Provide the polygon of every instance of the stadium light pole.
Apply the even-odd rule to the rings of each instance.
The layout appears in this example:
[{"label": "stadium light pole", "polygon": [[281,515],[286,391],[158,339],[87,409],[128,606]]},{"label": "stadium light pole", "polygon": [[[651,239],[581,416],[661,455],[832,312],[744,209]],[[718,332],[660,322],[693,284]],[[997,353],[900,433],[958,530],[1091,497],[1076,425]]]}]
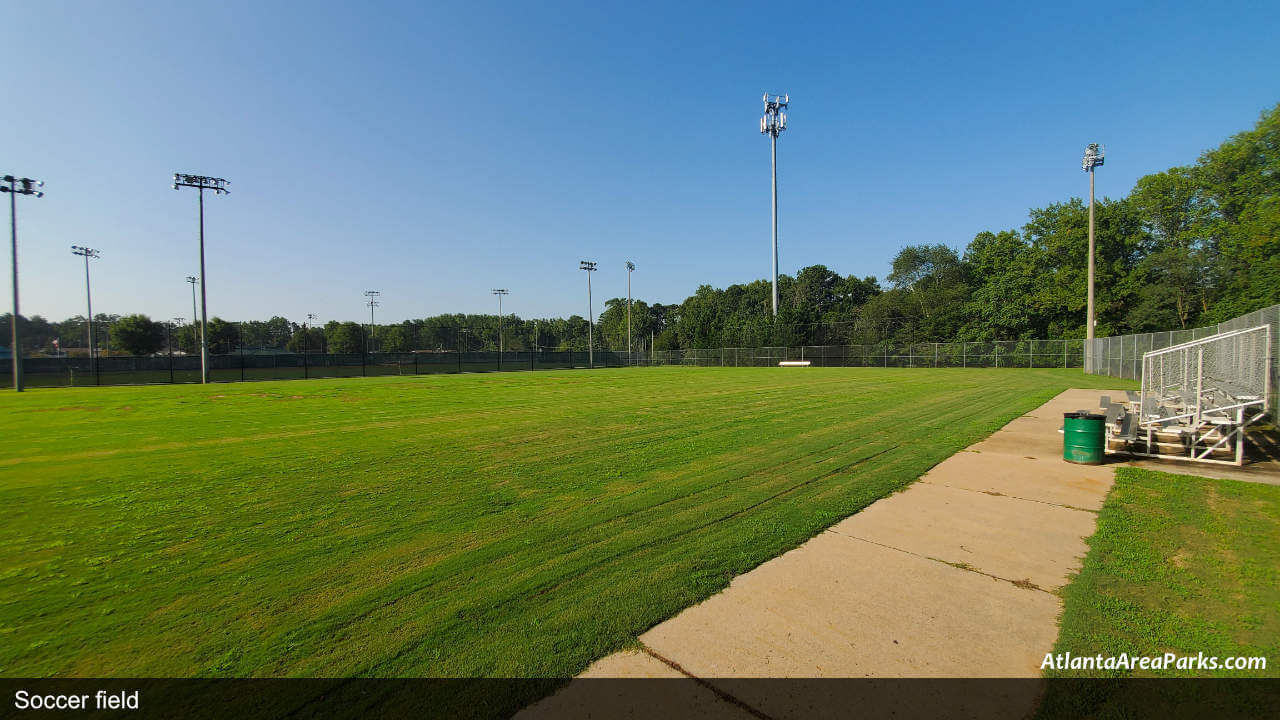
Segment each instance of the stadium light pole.
[{"label": "stadium light pole", "polygon": [[0,192],[6,192],[10,194],[11,216],[12,286],[13,300],[13,311],[11,319],[11,346],[13,381],[15,391],[22,392],[24,388],[23,383],[21,349],[18,325],[19,309],[18,260],[17,249],[16,218],[16,195],[20,194],[33,196],[38,198],[43,197],[44,192],[37,189],[44,186],[43,181],[38,181],[27,178],[17,178],[12,175],[5,175],[0,183]]},{"label": "stadium light pole", "polygon": [[309,368],[308,364],[309,346],[309,333],[310,325],[318,317],[314,314],[308,313],[304,319],[303,330],[303,350],[304,372],[304,379],[309,378]]},{"label": "stadium light pole", "polygon": [[1086,349],[1086,372],[1092,372],[1093,343],[1095,335],[1095,204],[1095,168],[1103,166],[1105,157],[1105,147],[1096,143],[1091,143],[1085,149],[1081,167],[1089,176],[1090,193],[1089,204],[1087,292]]},{"label": "stadium light pole", "polygon": [[189,187],[198,189],[199,208],[200,286],[201,290],[200,325],[201,329],[200,336],[201,364],[202,383],[206,384],[210,382],[210,373],[207,337],[207,293],[204,232],[203,191],[210,190],[217,195],[229,193],[229,181],[220,178],[181,173],[175,173],[173,177],[173,189],[177,190],[181,187]]},{"label": "stadium light pole", "polygon": [[498,337],[499,343],[498,367],[501,371],[503,345],[503,317],[502,304],[503,296],[509,294],[508,290],[504,288],[499,288],[490,291],[498,297],[499,305],[499,322]]},{"label": "stadium light pole", "polygon": [[374,334],[375,330],[374,319],[374,309],[381,305],[376,299],[381,295],[380,291],[372,290],[364,291],[364,294],[368,299],[366,303],[370,309],[370,317],[371,317],[369,338],[367,342],[366,353],[372,353],[374,349]]},{"label": "stadium light pole", "polygon": [[[175,331],[177,327],[185,325],[185,317],[175,317],[171,319],[175,326]],[[172,344],[170,347],[170,353],[172,356]]]},{"label": "stadium light pole", "polygon": [[589,316],[589,336],[588,340],[589,358],[589,368],[594,368],[593,351],[594,344],[593,341],[593,307],[591,283],[591,273],[596,270],[597,263],[592,261],[586,261],[580,261],[580,269],[587,271],[588,284]]},{"label": "stadium light pole", "polygon": [[[319,317],[311,312],[306,315],[306,320],[304,323],[304,328],[308,330],[315,327],[315,322]],[[309,338],[307,333],[304,333],[304,348],[308,342],[309,344]],[[323,342],[322,343],[322,354],[324,354],[325,350]]]},{"label": "stadium light pole", "polygon": [[772,164],[772,314],[777,317],[779,300],[778,283],[778,214],[776,144],[778,136],[787,126],[787,110],[789,102],[789,94],[769,96],[766,92],[763,97],[765,107],[764,114],[760,121],[760,133],[771,136]]},{"label": "stadium light pole", "polygon": [[72,245],[71,250],[73,255],[84,257],[87,309],[87,338],[91,369],[96,365],[95,358],[95,350],[93,329],[89,259],[100,259],[100,254],[98,250],[82,246]]},{"label": "stadium light pole", "polygon": [[628,290],[627,311],[627,322],[628,354],[630,356],[632,349],[632,336],[631,313],[632,298],[631,295],[631,274],[636,268],[635,264],[628,260],[625,265],[627,270],[627,286]]},{"label": "stadium light pole", "polygon": [[[173,381],[173,343],[171,338],[169,350],[170,364],[170,372],[171,384]],[[181,317],[174,317],[173,320],[175,332],[177,327],[182,327],[185,323],[185,318]]]},{"label": "stadium light pole", "polygon": [[[193,276],[186,276],[185,281],[191,285],[192,297],[192,302],[193,312],[192,317],[193,331],[198,319],[196,297],[196,286],[199,282],[199,279]],[[197,342],[199,341],[199,337],[193,337],[193,341]]]}]

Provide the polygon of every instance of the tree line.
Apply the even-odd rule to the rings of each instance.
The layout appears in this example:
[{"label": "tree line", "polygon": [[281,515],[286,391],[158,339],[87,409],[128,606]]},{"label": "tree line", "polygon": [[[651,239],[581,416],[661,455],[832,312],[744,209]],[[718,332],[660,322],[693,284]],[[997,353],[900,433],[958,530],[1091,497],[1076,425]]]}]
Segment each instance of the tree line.
[{"label": "tree line", "polygon": [[[902,247],[885,278],[843,276],[821,264],[779,277],[779,316],[770,315],[770,283],[764,279],[719,289],[704,284],[682,303],[667,305],[636,300],[631,305],[631,348],[638,351],[700,348],[1079,338],[1085,336],[1088,206],[1080,197],[1030,210],[1023,227],[979,232],[961,251],[944,242]],[[1095,202],[1097,336],[1189,328],[1219,322],[1280,301],[1280,107],[1263,112],[1256,126],[1203,153],[1194,163],[1141,177],[1127,196]],[[501,344],[506,350],[586,350],[589,322],[583,317],[524,319],[514,315],[448,314],[384,325],[332,321],[311,329],[282,317],[237,323],[214,317],[208,327],[210,350],[221,353],[265,351],[316,352],[493,351]],[[167,326],[141,315],[98,315],[98,348],[141,355],[164,351],[198,352],[197,325]],[[48,352],[56,338],[62,351],[86,353],[84,316],[53,323],[37,316],[19,321],[26,348]],[[597,348],[628,349],[626,300],[606,299],[593,333]]]}]

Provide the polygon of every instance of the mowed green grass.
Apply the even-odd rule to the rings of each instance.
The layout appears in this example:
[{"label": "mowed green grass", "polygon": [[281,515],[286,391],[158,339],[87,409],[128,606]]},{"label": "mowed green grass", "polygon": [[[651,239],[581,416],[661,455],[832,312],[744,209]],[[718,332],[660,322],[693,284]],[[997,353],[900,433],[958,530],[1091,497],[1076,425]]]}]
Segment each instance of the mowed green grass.
[{"label": "mowed green grass", "polygon": [[1124,387],[1126,382],[1064,370],[656,368],[176,386],[33,390],[0,398],[0,676],[571,676],[663,619],[721,589],[729,580],[912,481],[933,465],[1068,387]]},{"label": "mowed green grass", "polygon": [[[1164,656],[1267,657],[1268,667],[1260,670],[1100,670],[1046,671],[1051,678],[1110,677],[1214,677],[1219,678],[1280,677],[1280,486],[1170,474],[1135,468],[1118,468],[1115,484],[1102,510],[1081,571],[1063,591],[1065,608],[1055,654],[1071,652],[1073,656]],[[1176,715],[1211,691],[1210,700],[1224,705],[1206,708],[1236,716],[1262,716],[1280,700],[1280,687],[1253,683],[1209,686],[1188,684],[1114,684],[1051,682],[1041,716]]]}]

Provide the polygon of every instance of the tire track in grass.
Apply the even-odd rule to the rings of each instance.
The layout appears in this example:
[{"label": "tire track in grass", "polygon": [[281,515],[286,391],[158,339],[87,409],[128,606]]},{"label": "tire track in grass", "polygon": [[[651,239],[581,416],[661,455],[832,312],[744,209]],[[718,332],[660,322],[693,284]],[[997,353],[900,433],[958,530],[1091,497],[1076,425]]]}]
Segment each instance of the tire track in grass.
[{"label": "tire track in grass", "polygon": [[[1000,408],[1018,404],[1019,393],[1044,380],[1028,375],[1007,375],[1008,389],[987,387],[994,376],[973,372],[940,380],[913,370],[891,375],[834,371],[829,377],[771,374],[718,374],[718,368],[696,374],[678,369],[667,375],[644,376],[647,397],[628,398],[620,380],[618,389],[600,393],[614,378],[584,376],[571,378],[583,395],[577,399],[570,393],[547,398],[546,402],[524,402],[519,393],[538,393],[533,382],[508,399],[520,407],[467,409],[463,401],[424,409],[410,402],[387,409],[376,422],[393,424],[388,429],[359,423],[351,441],[370,447],[368,452],[339,464],[340,472],[351,472],[357,460],[379,461],[389,477],[353,475],[355,488],[372,481],[368,492],[355,496],[359,501],[326,506],[329,481],[314,490],[306,484],[314,480],[288,468],[314,450],[323,434],[300,440],[276,440],[242,445],[248,450],[238,462],[215,463],[209,471],[190,472],[169,488],[145,478],[145,466],[161,457],[173,467],[196,468],[223,450],[219,448],[169,451],[141,460],[139,467],[105,480],[47,489],[62,501],[76,501],[65,508],[72,512],[62,533],[77,539],[79,544],[49,551],[64,567],[79,560],[91,539],[90,528],[110,543],[111,550],[139,551],[136,558],[125,556],[112,562],[117,590],[133,599],[100,628],[147,627],[119,617],[133,607],[150,612],[172,601],[164,593],[205,593],[226,598],[218,609],[203,601],[173,610],[151,636],[132,631],[112,642],[91,641],[77,652],[97,653],[108,646],[122,651],[112,655],[127,664],[165,637],[195,639],[196,648],[187,653],[147,653],[155,661],[145,666],[163,675],[187,660],[205,663],[204,669],[224,673],[255,667],[270,672],[295,672],[326,667],[341,674],[358,667],[375,667],[389,657],[412,673],[431,666],[432,642],[464,648],[440,665],[463,675],[485,667],[552,667],[562,672],[585,657],[578,649],[562,647],[537,627],[538,617],[545,627],[558,627],[558,636],[581,641],[588,655],[619,641],[616,628],[601,636],[588,629],[565,630],[565,624],[585,612],[572,606],[574,591],[586,588],[604,598],[625,588],[641,588],[646,607],[616,606],[613,611],[626,621],[607,621],[609,627],[620,627],[699,592],[697,583],[673,574],[676,570],[650,566],[654,562],[713,574],[735,566],[756,551],[722,528],[750,526],[771,547],[794,540],[815,523],[828,522],[833,507],[850,507],[839,499],[892,491],[897,475],[917,465],[902,448],[868,462],[876,468],[857,472],[858,477],[838,482],[812,481],[739,516],[711,522],[741,506],[745,486],[719,500],[714,487],[699,487],[700,483],[714,483],[723,488],[740,479],[728,474],[715,481],[711,472],[688,476],[678,485],[668,482],[668,488],[647,487],[634,472],[610,479],[606,462],[597,461],[592,453],[628,457],[627,450],[637,444],[659,449],[647,455],[654,471],[675,466],[669,447],[673,444],[706,442],[690,452],[731,446],[734,442],[754,442],[753,433],[765,434],[775,446],[743,460],[744,466],[731,469],[741,474],[746,464],[757,463],[760,475],[749,490],[754,501],[786,489],[769,478],[770,474],[794,478],[798,474],[831,470],[807,456],[844,452],[832,442],[841,432],[856,436],[873,424],[894,423],[880,414],[897,412],[904,422],[919,426],[915,434],[926,443],[953,442],[970,430],[947,428],[947,419],[964,417],[963,423],[985,425],[984,416],[1001,414]],[[450,488],[430,487],[430,492],[477,494],[480,498],[458,505],[467,529],[448,538],[452,518],[420,506],[422,496],[413,473],[414,458],[396,458],[432,445],[394,439],[397,430],[416,420],[443,422],[466,415],[476,427],[447,430],[461,440],[453,451],[469,440],[488,444],[478,456],[449,466],[458,469],[493,462],[492,458],[520,442],[539,442],[528,434],[539,432],[537,424],[528,420],[529,414],[554,411],[557,421],[599,424],[589,432],[565,436],[559,444],[566,454],[551,465],[539,465],[534,458],[516,463],[513,472],[496,472]],[[425,583],[421,592],[403,597],[342,630],[345,644],[324,636],[305,633],[306,613],[288,615],[293,588],[306,587],[313,577],[329,587],[327,599],[362,605],[372,598],[359,587],[360,583],[384,586],[384,579],[414,568],[409,547],[402,552],[391,544],[416,542],[437,554],[458,551],[457,559],[449,559],[446,573],[436,572],[435,581]],[[304,414],[266,413],[256,426],[224,421],[213,426],[215,432],[235,431],[245,436],[260,428],[278,426],[284,417],[297,424],[319,423],[342,400],[331,397],[317,402],[331,406]],[[138,574],[161,550],[184,538],[195,538],[196,546],[188,546],[175,556],[185,561],[162,578]],[[607,537],[615,527],[647,524],[653,527],[640,527],[575,559],[566,557],[556,540]],[[505,497],[495,491],[509,483],[518,490],[524,472],[534,481],[547,484],[547,495],[517,500],[512,506],[489,505],[485,497]],[[134,504],[102,504],[101,489],[110,486],[124,499],[149,487],[184,505],[177,516],[158,502],[126,501]],[[304,630],[293,650],[277,644],[274,638],[254,634],[248,624],[269,618],[282,629],[291,624]],[[116,522],[130,519],[140,528],[158,529],[160,534],[141,536],[129,547],[100,523],[104,512]],[[210,561],[241,561],[245,580],[228,599],[213,566]],[[252,471],[261,462],[270,462],[280,471],[262,479],[262,487],[242,486],[234,474]],[[602,475],[574,487],[568,494],[553,491],[558,477],[584,470]],[[534,604],[513,595],[518,587],[544,585],[568,574],[578,574],[545,591]],[[502,381],[468,394],[469,402],[500,402]],[[0,499],[35,498],[36,490],[14,492],[11,474],[0,481]],[[478,648],[508,647],[511,661],[488,661]],[[93,598],[105,588],[95,582],[82,587],[85,607],[106,600]],[[29,514],[28,519],[0,531],[0,537],[26,531],[39,516]],[[219,665],[220,649],[243,645],[248,652]],[[49,627],[68,626],[66,611],[55,610],[45,618]],[[633,428],[601,422],[616,418],[620,407],[637,425]],[[668,403],[665,424],[658,424],[660,413],[642,413],[646,405]],[[415,532],[438,527],[445,531],[438,539],[419,539]],[[75,653],[75,634],[70,633],[58,654]],[[60,463],[69,477],[88,461]],[[540,659],[530,654],[532,648],[554,648],[552,656]],[[708,433],[685,433],[681,425],[703,424]],[[722,451],[721,466],[731,465],[735,458],[730,449]],[[670,534],[685,528],[687,532],[667,542],[652,533]],[[296,534],[309,524],[317,528],[317,537]],[[676,403],[672,397],[697,390],[701,394]],[[376,401],[370,394],[352,409],[366,408]],[[338,556],[351,563],[344,572],[336,570]],[[545,549],[521,547],[521,541],[544,543]],[[935,416],[922,415],[918,404],[929,404]],[[244,555],[245,542],[256,544],[255,555]],[[649,586],[639,586],[630,574],[650,579]],[[41,649],[46,662],[58,662],[48,648]],[[464,383],[436,383],[435,387],[464,388]],[[29,652],[9,658],[14,663],[25,663]],[[582,408],[558,409],[565,402],[582,403]],[[200,628],[226,628],[225,640],[221,631],[200,633]],[[344,573],[355,578],[346,584],[333,576]],[[619,556],[610,562],[601,560],[601,551]],[[465,614],[455,622],[441,620],[456,612]],[[567,533],[565,522],[574,523],[582,529]],[[444,426],[420,425],[429,434]],[[228,520],[240,530],[223,533]],[[547,523],[534,533],[527,523]],[[767,377],[770,387],[759,387],[756,380]],[[253,529],[255,515],[263,523],[261,531]],[[370,384],[361,384],[360,393],[372,392]],[[626,544],[645,543],[638,549],[627,550]],[[484,612],[497,602],[502,611]],[[338,423],[332,427],[352,428],[354,423]],[[201,576],[197,587],[183,584]],[[609,526],[610,516],[626,516]],[[753,403],[766,412],[750,413]],[[380,446],[385,456],[380,460],[374,446]],[[385,635],[404,627],[404,635]],[[404,642],[418,643],[420,650],[405,646]],[[769,413],[771,404],[786,410]],[[135,577],[149,582],[131,586]],[[36,590],[54,586],[31,583]],[[578,563],[595,561],[589,570]],[[513,433],[495,439],[493,432]],[[511,635],[513,623],[523,629]],[[184,522],[198,531],[182,530]],[[361,561],[371,572],[360,572]],[[354,531],[347,540],[346,526]],[[952,401],[947,395],[964,395]]]}]

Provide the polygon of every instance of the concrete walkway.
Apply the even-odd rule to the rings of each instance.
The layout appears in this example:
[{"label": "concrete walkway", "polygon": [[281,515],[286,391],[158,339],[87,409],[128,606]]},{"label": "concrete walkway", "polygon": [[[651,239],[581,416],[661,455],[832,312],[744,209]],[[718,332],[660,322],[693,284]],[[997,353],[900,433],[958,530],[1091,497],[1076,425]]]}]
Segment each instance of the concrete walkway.
[{"label": "concrete walkway", "polygon": [[[814,710],[774,686],[733,681],[728,678],[925,677],[1040,677],[1040,663],[1055,641],[1062,602],[1055,593],[1080,566],[1100,508],[1112,484],[1113,467],[1073,465],[1062,461],[1062,412],[1097,408],[1101,390],[1070,390],[940,464],[902,492],[880,500],[795,549],[734,579],[726,590],[640,635],[641,650],[610,655],[591,666],[581,677],[696,678],[663,700],[681,717],[693,706],[707,717],[806,717]],[[518,717],[614,717],[662,715],[662,708],[650,706],[638,713],[623,697],[601,699],[601,687],[575,681],[557,694],[523,711]],[[1034,708],[1035,692],[1010,695],[982,712],[1021,717]]]}]

